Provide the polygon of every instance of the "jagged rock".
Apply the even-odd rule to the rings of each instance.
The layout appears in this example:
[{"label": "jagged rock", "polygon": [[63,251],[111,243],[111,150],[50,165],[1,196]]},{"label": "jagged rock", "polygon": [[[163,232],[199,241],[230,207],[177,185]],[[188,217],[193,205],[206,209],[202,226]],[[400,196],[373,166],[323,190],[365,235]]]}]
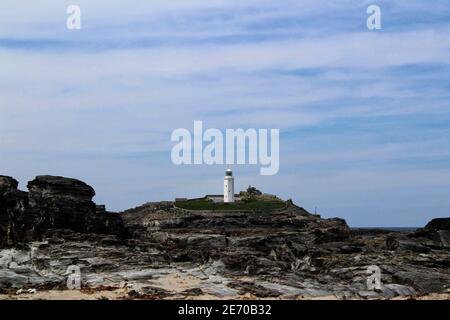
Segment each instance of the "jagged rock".
[{"label": "jagged rock", "polygon": [[440,247],[444,249],[450,250],[450,218],[437,218],[430,221],[424,228],[417,231],[415,235],[419,237],[421,236],[430,239],[434,242],[435,246]]},{"label": "jagged rock", "polygon": [[83,182],[78,180],[60,177],[48,176],[39,176],[28,183],[30,212],[35,216],[38,223],[34,225],[35,236],[39,234],[44,230],[51,228],[62,229],[70,229],[76,232],[81,232],[88,231],[92,224],[92,218],[96,212],[96,206],[92,199],[95,194],[94,189]]},{"label": "jagged rock", "polygon": [[18,186],[18,181],[13,178],[8,176],[4,176],[0,175],[0,194],[5,194],[5,193],[17,190]]},{"label": "jagged rock", "polygon": [[[425,272],[417,270],[412,271],[401,271],[394,274],[392,278],[394,282],[413,287],[414,288],[423,293],[434,292],[438,292],[442,290],[444,284],[441,280],[439,272]],[[447,281],[449,280],[447,276]]]},{"label": "jagged rock", "polygon": [[401,251],[410,251],[420,253],[427,253],[432,250],[427,246],[413,238],[406,236],[408,235],[396,234],[389,234],[386,239],[386,247],[388,250]]},{"label": "jagged rock", "polygon": [[0,247],[11,246],[35,240],[42,240],[47,231],[54,229],[69,229],[74,232],[124,235],[125,229],[120,214],[98,210],[92,199],[95,193],[93,188],[81,181],[74,179],[52,176],[39,176],[28,183],[29,193],[17,190],[18,183],[15,179],[5,176],[0,176]]},{"label": "jagged rock", "polygon": [[408,251],[420,253],[428,253],[434,250],[450,250],[450,218],[439,218],[431,220],[424,228],[421,228],[409,234],[391,233],[386,237],[386,246],[388,250],[403,251]]},{"label": "jagged rock", "polygon": [[436,231],[439,230],[443,230],[450,231],[450,218],[435,218],[437,219],[433,219],[429,222],[427,224],[424,229]]},{"label": "jagged rock", "polygon": [[431,249],[446,250],[450,250],[450,218],[438,218],[432,220],[423,228],[417,230],[408,236],[413,242],[421,245],[426,246]]},{"label": "jagged rock", "polygon": [[85,201],[90,202],[95,195],[95,192],[93,188],[80,180],[56,176],[44,175],[46,176],[38,176],[33,180],[29,182],[27,186],[30,193],[30,205],[34,201],[38,202],[47,199],[53,199],[51,200],[62,199],[67,200],[69,199],[81,202]]},{"label": "jagged rock", "polygon": [[124,229],[122,219],[118,214],[104,211],[99,211],[92,199],[95,194],[94,189],[90,186],[83,182],[75,179],[51,176],[38,176],[36,179],[28,183],[30,211],[40,218],[38,228],[41,230],[52,228],[63,229],[70,229],[76,232],[87,233],[112,234],[124,234]]},{"label": "jagged rock", "polygon": [[[19,191],[17,181],[10,177],[0,176],[0,247],[15,247],[0,251],[0,291],[11,287],[24,288],[31,286],[64,286],[66,267],[75,264],[81,268],[83,284],[90,287],[110,285],[114,287],[130,288],[128,298],[152,299],[173,296],[190,297],[201,294],[224,298],[250,294],[259,297],[277,297],[288,298],[331,295],[346,298],[387,298],[445,291],[450,287],[450,262],[448,246],[449,234],[447,219],[435,219],[423,228],[413,232],[396,232],[373,230],[351,230],[343,219],[323,219],[288,201],[283,209],[272,211],[263,209],[252,212],[189,212],[176,208],[172,202],[152,202],[119,214],[106,211],[105,206],[96,206],[92,199],[95,194],[94,189],[79,180],[41,175],[29,183],[29,193]],[[381,290],[371,291],[367,289],[368,266],[380,266],[382,285]],[[169,287],[180,279],[180,287]],[[29,242],[42,239],[46,242]]]},{"label": "jagged rock", "polygon": [[316,227],[314,224],[314,234],[316,238],[315,241],[317,243],[321,243],[343,241],[348,240],[350,235],[350,230],[345,221],[345,220],[337,218],[332,219],[318,220],[318,224]]},{"label": "jagged rock", "polygon": [[382,285],[381,290],[383,292],[383,296],[387,298],[389,298],[397,296],[404,296],[402,297],[411,296],[415,296],[417,293],[412,287],[403,285],[395,284],[385,284],[387,285]]},{"label": "jagged rock", "polygon": [[0,247],[17,245],[23,239],[22,230],[25,218],[24,214],[28,203],[27,193],[17,190],[18,185],[18,181],[10,177],[4,176],[0,176]]},{"label": "jagged rock", "polygon": [[99,234],[113,234],[121,236],[125,236],[127,232],[124,225],[121,217],[118,213],[114,212],[110,212],[106,211],[107,212],[98,212],[90,217],[89,217],[87,226],[84,232],[89,232]]}]

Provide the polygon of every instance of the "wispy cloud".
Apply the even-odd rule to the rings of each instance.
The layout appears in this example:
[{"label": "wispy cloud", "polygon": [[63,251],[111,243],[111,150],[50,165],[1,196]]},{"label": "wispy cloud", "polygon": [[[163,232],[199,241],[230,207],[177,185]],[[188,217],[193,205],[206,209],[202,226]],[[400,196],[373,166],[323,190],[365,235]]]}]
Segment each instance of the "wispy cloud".
[{"label": "wispy cloud", "polygon": [[[255,184],[267,190],[295,200],[310,209],[317,205],[325,216],[339,215],[357,225],[420,225],[433,216],[448,215],[449,168],[450,82],[450,9],[446,1],[377,1],[382,8],[383,30],[372,32],[366,29],[366,7],[373,2],[352,0],[338,1],[174,1],[77,1],[82,9],[82,30],[68,31],[65,27],[67,1],[44,0],[27,4],[7,0],[0,16],[0,165],[2,173],[14,175],[24,183],[35,175],[45,173],[79,177],[96,186],[98,201],[105,202],[114,209],[124,209],[148,200],[167,199],[185,194],[191,196],[220,191],[222,167],[174,167],[170,161],[170,132],[177,127],[191,127],[194,120],[201,119],[208,127],[275,127],[281,129],[281,174],[273,177],[258,177],[256,168],[245,166],[237,168],[239,187]],[[202,176],[188,188],[182,181]]]}]

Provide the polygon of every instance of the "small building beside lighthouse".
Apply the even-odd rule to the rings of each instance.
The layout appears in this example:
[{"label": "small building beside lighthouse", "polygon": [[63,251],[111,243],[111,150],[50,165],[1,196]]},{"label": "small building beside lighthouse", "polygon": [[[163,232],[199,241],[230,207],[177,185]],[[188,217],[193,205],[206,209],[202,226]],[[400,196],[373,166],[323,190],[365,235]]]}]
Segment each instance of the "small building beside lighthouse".
[{"label": "small building beside lighthouse", "polygon": [[224,195],[223,199],[224,203],[231,203],[235,202],[234,193],[234,178],[232,174],[232,170],[231,169],[227,169],[225,173],[224,182]]}]

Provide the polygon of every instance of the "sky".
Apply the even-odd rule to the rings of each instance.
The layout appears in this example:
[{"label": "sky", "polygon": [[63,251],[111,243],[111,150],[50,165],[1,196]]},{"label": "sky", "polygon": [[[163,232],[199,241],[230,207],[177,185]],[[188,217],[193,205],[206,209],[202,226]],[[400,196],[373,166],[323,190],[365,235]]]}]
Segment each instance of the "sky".
[{"label": "sky", "polygon": [[[260,165],[233,165],[236,189],[244,191],[250,183],[265,192],[276,194],[324,217],[342,217],[351,226],[424,226],[431,218],[450,216],[450,7],[447,0],[335,1],[254,0],[128,1],[66,0],[0,0],[0,174],[12,176],[19,180],[19,188],[26,190],[26,183],[37,175],[48,174],[81,179],[96,189],[95,203],[106,204],[108,210],[120,211],[150,201],[171,200],[175,197],[195,197],[223,191],[224,165],[173,165],[170,156],[172,147],[171,132],[179,127],[193,131],[193,121],[202,120],[205,128],[276,128],[280,130],[280,169],[277,175],[260,176]],[[366,9],[371,3],[381,7],[382,30],[368,30]],[[81,8],[81,30],[68,30],[66,7],[74,3]]]}]

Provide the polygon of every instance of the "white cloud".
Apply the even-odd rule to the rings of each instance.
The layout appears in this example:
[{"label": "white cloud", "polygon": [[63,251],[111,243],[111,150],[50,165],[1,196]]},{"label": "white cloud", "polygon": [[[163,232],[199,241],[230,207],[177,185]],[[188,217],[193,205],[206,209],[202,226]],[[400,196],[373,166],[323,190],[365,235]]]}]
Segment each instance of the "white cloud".
[{"label": "white cloud", "polygon": [[[194,120],[202,119],[207,127],[277,127],[282,129],[281,175],[269,179],[255,176],[257,170],[242,168],[239,182],[256,184],[267,191],[293,197],[310,208],[320,199],[332,215],[342,214],[353,222],[360,223],[355,213],[382,195],[385,190],[390,190],[404,200],[406,190],[447,188],[448,175],[445,169],[430,170],[425,161],[447,159],[448,130],[421,123],[404,126],[409,116],[419,115],[437,121],[448,116],[448,75],[438,70],[431,74],[423,75],[412,70],[396,74],[385,71],[402,65],[450,66],[450,27],[445,22],[426,24],[419,29],[390,29],[375,33],[365,30],[365,4],[358,1],[285,1],[155,1],[136,1],[131,2],[117,1],[80,1],[85,29],[80,33],[72,34],[56,26],[65,26],[65,2],[38,1],[26,6],[17,1],[5,1],[8,10],[0,10],[0,38],[0,47],[0,167],[23,182],[37,174],[46,173],[66,175],[84,179],[96,187],[99,200],[121,210],[148,200],[167,199],[189,191],[193,197],[216,187],[216,170],[221,173],[221,168],[174,168],[165,154],[170,148],[170,131],[180,127],[191,127]],[[397,1],[385,6],[387,11],[405,15],[410,9],[437,14],[434,6]],[[194,183],[194,190],[178,185],[177,181],[194,177],[201,173],[202,179]],[[420,208],[432,207],[431,200],[415,201]],[[247,36],[229,42],[221,36]],[[416,169],[408,160],[422,158]],[[432,201],[442,202],[441,209],[447,208],[440,195]],[[388,132],[399,141],[391,142]],[[388,211],[390,202],[380,206]],[[387,123],[382,117],[392,117]],[[442,9],[440,1],[435,7]]]}]

